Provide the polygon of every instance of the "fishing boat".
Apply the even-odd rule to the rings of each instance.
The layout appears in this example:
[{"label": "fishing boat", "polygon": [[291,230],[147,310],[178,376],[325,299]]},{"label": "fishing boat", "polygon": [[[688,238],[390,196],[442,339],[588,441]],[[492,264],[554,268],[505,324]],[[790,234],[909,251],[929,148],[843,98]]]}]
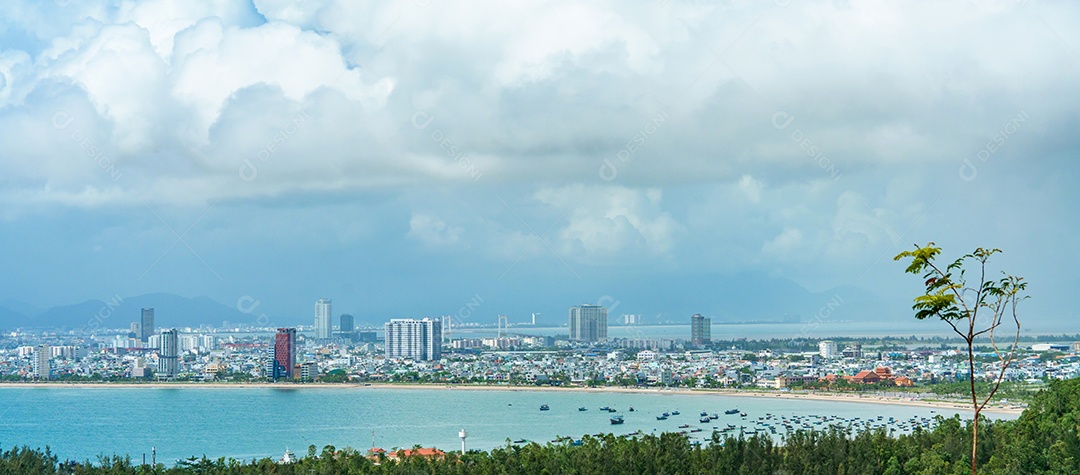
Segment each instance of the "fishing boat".
[{"label": "fishing boat", "polygon": [[679,415],[680,413],[679,411],[675,410],[676,411],[671,411],[671,415]]},{"label": "fishing boat", "polygon": [[541,411],[547,411],[549,410],[549,406],[546,404],[542,404],[539,409]]},{"label": "fishing boat", "polygon": [[578,411],[582,411],[583,412],[589,410],[585,407],[583,406],[578,408]]},{"label": "fishing boat", "polygon": [[617,416],[612,416],[610,419],[610,423],[614,425],[621,424],[625,423],[624,422],[623,416],[619,415],[615,415]]},{"label": "fishing boat", "polygon": [[725,411],[725,414],[730,415],[734,414],[738,414],[740,411],[737,409],[730,409]]},{"label": "fishing boat", "polygon": [[699,418],[699,422],[703,423],[707,423],[711,421],[711,420],[707,415]]}]

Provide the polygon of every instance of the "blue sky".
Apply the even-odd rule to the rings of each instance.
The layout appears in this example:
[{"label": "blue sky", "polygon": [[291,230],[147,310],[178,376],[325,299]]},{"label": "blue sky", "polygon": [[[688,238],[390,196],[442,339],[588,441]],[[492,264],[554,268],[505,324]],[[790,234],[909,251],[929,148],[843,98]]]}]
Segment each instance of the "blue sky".
[{"label": "blue sky", "polygon": [[[484,302],[469,318],[490,322],[501,312],[523,321],[534,310],[561,322],[569,304],[620,301],[619,312],[682,317],[725,306],[730,282],[763,282],[738,291],[742,306],[777,298],[776,283],[793,283],[812,293],[869,292],[881,298],[875,308],[847,308],[851,318],[904,318],[920,283],[890,258],[917,242],[937,241],[951,257],[984,245],[1006,250],[995,264],[1032,282],[1024,313],[1036,323],[1076,321],[1069,297],[1080,284],[1076,271],[1078,114],[1080,83],[1080,7],[1071,2],[764,2],[752,5],[669,2],[479,2],[228,1],[46,2],[15,0],[0,9],[0,297],[46,306],[154,292],[209,296],[227,305],[252,297],[280,320],[306,321],[318,297],[333,297],[336,310],[372,319],[457,313],[470,302]],[[789,311],[809,316],[814,306]]]}]

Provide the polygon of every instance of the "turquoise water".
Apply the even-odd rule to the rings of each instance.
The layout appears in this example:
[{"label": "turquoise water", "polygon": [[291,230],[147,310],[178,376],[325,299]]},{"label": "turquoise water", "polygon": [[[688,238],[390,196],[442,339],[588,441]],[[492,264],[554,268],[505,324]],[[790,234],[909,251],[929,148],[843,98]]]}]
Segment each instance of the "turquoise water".
[{"label": "turquoise water", "polygon": [[[645,394],[550,391],[409,389],[383,388],[124,388],[0,387],[0,446],[50,447],[61,459],[96,460],[98,454],[128,454],[137,462],[155,446],[159,462],[169,464],[192,455],[246,459],[279,456],[288,447],[302,457],[310,445],[370,449],[374,430],[375,445],[386,449],[417,444],[448,450],[460,450],[459,429],[468,430],[468,448],[488,449],[518,438],[544,442],[566,434],[577,438],[583,434],[676,431],[681,423],[705,429],[691,436],[707,439],[713,425],[735,424],[748,426],[767,413],[786,415],[835,415],[850,418],[933,416],[929,407],[742,397],[701,394]],[[599,406],[613,406],[625,417],[625,424],[614,427]],[[719,413],[720,419],[710,424],[698,424],[698,412]],[[747,420],[722,414],[729,407],[748,412]],[[654,416],[673,409],[682,412],[666,421],[657,421]],[[952,415],[958,412],[937,409],[937,414]],[[550,411],[539,411],[540,404],[549,404]],[[579,413],[578,406],[589,408]]]}]

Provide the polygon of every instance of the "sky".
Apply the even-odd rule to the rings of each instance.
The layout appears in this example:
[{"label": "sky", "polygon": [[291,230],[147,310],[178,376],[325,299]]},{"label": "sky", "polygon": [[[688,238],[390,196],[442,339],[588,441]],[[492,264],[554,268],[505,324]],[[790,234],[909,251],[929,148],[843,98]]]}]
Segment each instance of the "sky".
[{"label": "sky", "polygon": [[868,318],[911,318],[910,301],[922,284],[891,259],[899,252],[933,240],[950,260],[981,246],[1002,248],[991,269],[1024,276],[1030,283],[1024,317],[1069,326],[1078,316],[1069,298],[1080,285],[1077,259],[1080,83],[1080,4],[1063,1],[983,1],[566,2],[237,0],[129,1],[10,0],[0,9],[0,297],[41,307],[155,292],[200,296],[297,321],[309,320],[318,297],[333,297],[335,310],[371,320],[453,314],[468,322],[493,323],[500,312],[522,321],[533,311],[559,323],[571,304],[600,302],[623,312],[678,318],[728,305],[730,282],[762,282],[738,291],[744,304],[785,298],[772,284],[789,283],[821,296],[866,291],[881,304],[847,311]]}]

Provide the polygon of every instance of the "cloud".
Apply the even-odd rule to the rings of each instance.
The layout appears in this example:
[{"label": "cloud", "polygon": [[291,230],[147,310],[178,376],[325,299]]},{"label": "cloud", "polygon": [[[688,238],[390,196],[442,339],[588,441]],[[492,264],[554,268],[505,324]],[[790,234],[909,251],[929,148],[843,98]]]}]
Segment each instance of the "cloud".
[{"label": "cloud", "polygon": [[[1024,108],[1032,119],[1025,131],[1033,136],[1067,119],[1075,92],[1075,71],[1066,68],[1080,39],[1058,19],[1080,17],[1071,5],[1038,5],[1052,20],[1031,31],[1015,15],[1031,5],[983,7],[962,3],[919,3],[902,8],[880,1],[838,7],[829,1],[752,7],[645,2],[637,6],[544,2],[509,5],[493,2],[466,11],[438,3],[374,5],[340,1],[290,2],[195,1],[159,2],[88,3],[64,7],[19,3],[5,25],[10,33],[25,26],[40,43],[18,43],[0,58],[0,121],[27,121],[63,82],[79,87],[94,107],[94,116],[79,115],[85,129],[97,132],[94,145],[125,166],[128,179],[111,185],[129,199],[192,201],[191,194],[151,192],[174,183],[206,191],[196,201],[310,191],[312,180],[271,180],[274,166],[260,167],[260,184],[237,183],[230,177],[259,144],[302,110],[311,118],[304,135],[290,139],[297,151],[275,153],[274,163],[291,174],[316,175],[334,189],[359,190],[408,184],[465,183],[470,177],[459,166],[463,157],[482,172],[484,186],[531,180],[587,183],[599,177],[598,169],[634,143],[634,153],[619,163],[617,184],[638,188],[677,186],[701,181],[726,182],[744,176],[771,184],[842,176],[882,165],[919,164],[956,166],[979,150],[1004,122]],[[93,175],[74,182],[71,174],[47,168],[21,187],[43,192],[40,180],[54,181],[53,192],[103,187]],[[52,154],[57,145],[6,135],[4,143],[36,155]],[[432,128],[417,130],[412,119],[418,111],[436,118],[437,131],[458,151],[449,155]],[[1040,109],[1028,86],[1047,89],[1061,99]],[[635,139],[660,113],[666,119],[639,144]],[[67,26],[34,24],[50,16],[76,18]],[[222,131],[264,128],[262,135],[231,137]],[[745,198],[760,199],[751,181]],[[240,117],[256,122],[250,126],[229,122]],[[17,173],[7,163],[1,163],[0,172]],[[281,98],[251,91],[274,90]]]},{"label": "cloud", "polygon": [[596,186],[590,187],[574,186],[541,188],[534,196],[537,201],[564,213],[566,223],[558,229],[558,249],[586,261],[611,259],[639,253],[650,255],[661,255],[670,251],[681,225],[662,209],[662,192],[657,189],[641,190],[615,186]]},{"label": "cloud", "polygon": [[409,222],[409,230],[406,235],[407,237],[418,240],[427,246],[436,247],[450,247],[460,244],[463,233],[463,228],[449,225],[439,218],[425,214],[418,214],[414,213]]}]

